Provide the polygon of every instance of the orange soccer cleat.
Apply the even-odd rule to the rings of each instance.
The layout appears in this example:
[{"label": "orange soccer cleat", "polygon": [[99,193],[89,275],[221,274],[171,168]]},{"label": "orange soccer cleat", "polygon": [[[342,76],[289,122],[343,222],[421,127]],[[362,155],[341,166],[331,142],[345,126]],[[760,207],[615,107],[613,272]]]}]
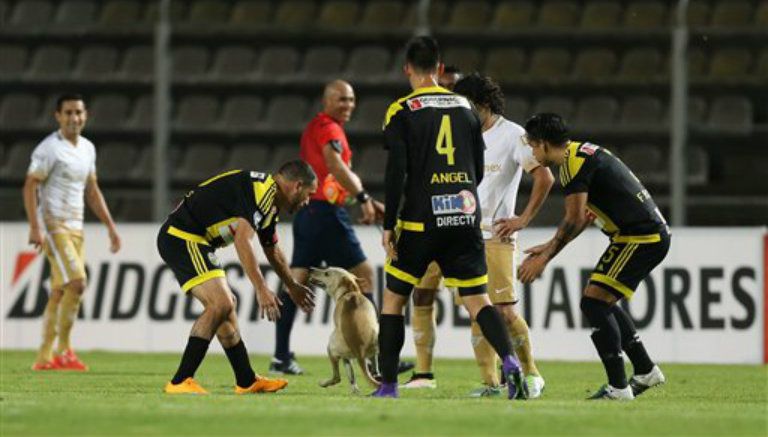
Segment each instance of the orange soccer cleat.
[{"label": "orange soccer cleat", "polygon": [[274,379],[258,376],[252,385],[246,388],[235,386],[235,394],[261,393],[263,392],[270,393],[276,392],[284,388],[288,385],[288,381],[281,379]]},{"label": "orange soccer cleat", "polygon": [[31,368],[34,371],[60,370],[60,368],[57,364],[55,360],[50,360],[52,361],[36,362],[34,363]]},{"label": "orange soccer cleat", "polygon": [[178,384],[173,384],[172,382],[168,382],[165,386],[164,391],[167,394],[186,394],[205,395],[209,393],[201,386],[191,377],[190,377]]},{"label": "orange soccer cleat", "polygon": [[64,370],[83,371],[88,371],[88,366],[81,361],[80,360],[72,349],[69,349],[59,355],[55,356],[53,361],[58,369]]}]

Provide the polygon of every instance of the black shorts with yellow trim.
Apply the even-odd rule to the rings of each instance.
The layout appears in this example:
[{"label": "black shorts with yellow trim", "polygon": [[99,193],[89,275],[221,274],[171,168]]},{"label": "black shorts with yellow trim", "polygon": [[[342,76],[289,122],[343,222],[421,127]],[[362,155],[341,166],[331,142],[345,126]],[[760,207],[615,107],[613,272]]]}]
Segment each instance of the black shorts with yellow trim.
[{"label": "black shorts with yellow trim", "polygon": [[483,237],[480,229],[467,228],[461,229],[444,229],[424,231],[417,223],[405,222],[401,224],[397,245],[398,260],[387,260],[385,267],[387,288],[400,295],[408,296],[424,274],[432,261],[437,262],[443,274],[445,286],[457,287],[461,297],[485,293],[488,280]]},{"label": "black shorts with yellow trim", "polygon": [[213,278],[224,277],[225,273],[221,267],[215,254],[215,250],[202,236],[186,232],[166,223],[161,228],[157,238],[157,247],[162,258],[173,272],[183,291],[185,292],[202,283]]},{"label": "black shorts with yellow trim", "polygon": [[669,250],[671,239],[669,234],[665,233],[633,236],[623,236],[619,235],[612,237],[611,243],[601,257],[590,278],[590,282],[603,287],[619,298],[631,298],[637,287],[666,256]]}]

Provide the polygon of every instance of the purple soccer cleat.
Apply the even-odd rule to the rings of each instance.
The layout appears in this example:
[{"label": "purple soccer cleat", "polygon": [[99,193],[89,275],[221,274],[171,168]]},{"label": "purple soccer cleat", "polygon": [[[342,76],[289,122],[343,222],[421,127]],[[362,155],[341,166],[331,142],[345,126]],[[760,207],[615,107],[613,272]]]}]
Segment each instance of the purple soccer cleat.
[{"label": "purple soccer cleat", "polygon": [[393,383],[382,383],[377,390],[370,395],[371,397],[388,398],[399,398],[398,389],[397,381]]},{"label": "purple soccer cleat", "polygon": [[502,368],[507,380],[508,399],[517,399],[524,400],[528,398],[528,388],[526,383],[518,360],[513,355],[509,355],[504,358],[502,365]]}]

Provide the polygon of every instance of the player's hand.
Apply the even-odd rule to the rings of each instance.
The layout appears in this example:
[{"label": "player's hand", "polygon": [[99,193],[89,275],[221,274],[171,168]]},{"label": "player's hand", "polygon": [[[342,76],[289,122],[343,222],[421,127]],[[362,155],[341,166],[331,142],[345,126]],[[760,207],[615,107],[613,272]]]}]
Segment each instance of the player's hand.
[{"label": "player's hand", "polygon": [[391,260],[397,260],[396,241],[395,235],[394,231],[390,230],[384,230],[382,234],[382,245],[386,253],[387,257]]},{"label": "player's hand", "polygon": [[537,256],[542,255],[549,245],[549,243],[543,243],[536,246],[534,246],[525,250],[524,249],[524,253],[532,256]]},{"label": "player's hand", "polygon": [[300,283],[295,283],[291,285],[285,286],[291,299],[307,314],[311,313],[315,305],[314,297],[315,298],[314,290]]},{"label": "player's hand", "polygon": [[270,289],[264,289],[258,290],[257,288],[256,295],[257,301],[259,305],[260,317],[262,319],[266,317],[269,321],[275,321],[280,318],[281,315],[279,307],[283,305],[278,297]]},{"label": "player's hand", "polygon": [[362,216],[360,220],[361,224],[369,225],[374,223],[376,216],[374,205],[372,199],[360,204],[362,212]]},{"label": "player's hand", "polygon": [[36,251],[40,252],[43,248],[44,242],[44,237],[42,232],[36,227],[32,228],[31,226],[29,233],[29,244],[33,245]]},{"label": "player's hand", "polygon": [[530,283],[540,277],[548,261],[546,257],[541,255],[529,255],[522,263],[518,269],[518,278],[523,283]]},{"label": "player's hand", "polygon": [[493,226],[493,230],[496,235],[503,240],[511,237],[516,232],[525,228],[529,223],[527,219],[523,217],[513,217],[511,218],[501,218],[494,221]]},{"label": "player's hand", "polygon": [[110,250],[112,254],[116,253],[120,250],[121,246],[121,241],[120,237],[114,228],[109,231],[110,245]]},{"label": "player's hand", "polygon": [[379,224],[383,223],[385,211],[385,205],[381,202],[374,200],[372,200],[374,209],[375,211],[375,223]]}]

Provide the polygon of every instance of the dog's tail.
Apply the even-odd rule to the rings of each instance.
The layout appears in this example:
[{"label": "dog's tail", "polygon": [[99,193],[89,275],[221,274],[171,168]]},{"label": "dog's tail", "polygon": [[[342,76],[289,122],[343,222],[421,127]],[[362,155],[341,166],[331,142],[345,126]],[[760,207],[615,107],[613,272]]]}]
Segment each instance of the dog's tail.
[{"label": "dog's tail", "polygon": [[376,387],[380,387],[380,382],[377,381],[372,375],[364,357],[358,357],[357,360],[359,366],[362,372],[366,379],[372,386]]}]

